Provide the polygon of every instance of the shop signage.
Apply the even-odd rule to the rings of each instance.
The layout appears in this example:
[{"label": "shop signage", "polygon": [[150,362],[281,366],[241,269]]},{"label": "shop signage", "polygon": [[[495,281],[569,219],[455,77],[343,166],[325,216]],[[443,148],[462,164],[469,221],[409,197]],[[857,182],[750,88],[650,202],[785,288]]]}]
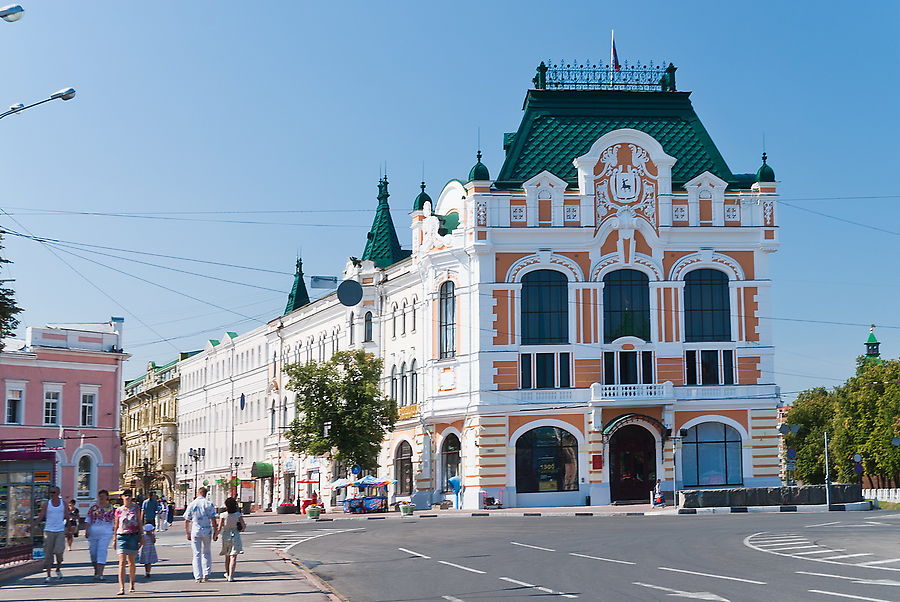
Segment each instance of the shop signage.
[{"label": "shop signage", "polygon": [[34,483],[42,484],[51,483],[51,471],[35,471],[33,474],[33,479]]},{"label": "shop signage", "polygon": [[603,454],[595,454],[591,456],[592,462],[592,470],[602,470],[603,466]]}]

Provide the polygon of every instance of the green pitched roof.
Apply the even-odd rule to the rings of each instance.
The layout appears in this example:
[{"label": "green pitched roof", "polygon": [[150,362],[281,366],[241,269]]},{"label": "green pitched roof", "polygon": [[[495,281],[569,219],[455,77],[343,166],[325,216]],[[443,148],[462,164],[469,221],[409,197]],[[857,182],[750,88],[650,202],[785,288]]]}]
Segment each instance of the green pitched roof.
[{"label": "green pitched roof", "polygon": [[310,299],[305,284],[302,268],[302,260],[298,258],[296,262],[295,272],[293,285],[288,297],[288,300],[285,309],[284,314],[290,313],[301,307],[310,303]]},{"label": "green pitched roof", "polygon": [[619,129],[628,128],[643,131],[660,142],[666,153],[677,159],[672,172],[673,184],[683,184],[705,171],[709,171],[734,186],[745,187],[747,178],[736,177],[729,168],[693,109],[689,92],[643,92],[608,90],[529,90],[524,103],[524,116],[516,134],[504,134],[504,146],[507,150],[507,156],[494,184],[498,188],[515,188],[545,169],[572,184],[577,186],[577,173],[572,160],[588,152],[593,143],[604,134]]},{"label": "green pitched roof", "polygon": [[870,332],[868,337],[866,343],[870,344],[879,342],[874,334],[874,332]]},{"label": "green pitched roof", "polygon": [[361,259],[373,261],[378,268],[385,268],[409,256],[411,251],[401,249],[394,225],[392,220],[388,203],[388,181],[385,177],[379,180],[378,191],[378,204],[372,226],[367,235],[367,241]]}]

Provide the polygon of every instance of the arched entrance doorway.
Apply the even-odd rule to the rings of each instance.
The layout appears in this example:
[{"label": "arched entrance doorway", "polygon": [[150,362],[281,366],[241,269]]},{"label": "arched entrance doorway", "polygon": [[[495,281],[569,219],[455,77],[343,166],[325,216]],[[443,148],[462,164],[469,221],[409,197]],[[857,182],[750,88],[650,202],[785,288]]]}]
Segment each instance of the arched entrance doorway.
[{"label": "arched entrance doorway", "polygon": [[611,436],[609,445],[610,491],[612,502],[637,501],[648,503],[650,494],[656,482],[656,442],[651,432],[642,426],[635,424],[630,424],[617,429]]}]

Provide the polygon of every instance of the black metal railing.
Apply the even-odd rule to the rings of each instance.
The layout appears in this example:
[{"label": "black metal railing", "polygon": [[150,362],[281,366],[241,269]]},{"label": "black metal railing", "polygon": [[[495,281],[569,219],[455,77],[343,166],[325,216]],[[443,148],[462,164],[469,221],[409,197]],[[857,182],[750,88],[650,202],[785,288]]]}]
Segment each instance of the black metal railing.
[{"label": "black metal railing", "polygon": [[651,62],[647,64],[622,62],[618,69],[609,64],[571,61],[573,62],[546,63],[542,61],[537,68],[537,75],[532,79],[536,89],[579,90],[601,90],[654,91],[675,91],[675,73],[677,69],[671,62],[666,66]]}]

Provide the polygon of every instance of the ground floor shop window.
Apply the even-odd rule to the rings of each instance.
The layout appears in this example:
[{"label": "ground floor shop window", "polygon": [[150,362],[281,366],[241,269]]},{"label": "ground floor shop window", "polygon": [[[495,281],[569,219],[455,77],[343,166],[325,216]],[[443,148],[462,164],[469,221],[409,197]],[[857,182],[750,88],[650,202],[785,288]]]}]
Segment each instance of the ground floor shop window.
[{"label": "ground floor shop window", "polygon": [[295,496],[295,490],[296,480],[295,473],[285,473],[284,476],[285,500],[290,501],[294,500]]},{"label": "ground floor shop window", "polygon": [[577,442],[574,436],[561,428],[547,426],[533,429],[522,435],[516,442],[516,488],[518,493],[573,491],[578,490]]},{"label": "ground floor shop window", "polygon": [[82,456],[78,463],[76,495],[79,498],[92,498],[91,484],[92,476],[92,462],[90,456]]},{"label": "ground floor shop window", "polygon": [[395,458],[395,477],[397,481],[397,494],[402,496],[411,495],[413,486],[412,448],[408,442],[404,441],[398,446]]},{"label": "ground floor shop window", "polygon": [[742,450],[741,437],[737,430],[723,423],[705,422],[688,429],[683,441],[682,452],[684,486],[742,485]]}]

